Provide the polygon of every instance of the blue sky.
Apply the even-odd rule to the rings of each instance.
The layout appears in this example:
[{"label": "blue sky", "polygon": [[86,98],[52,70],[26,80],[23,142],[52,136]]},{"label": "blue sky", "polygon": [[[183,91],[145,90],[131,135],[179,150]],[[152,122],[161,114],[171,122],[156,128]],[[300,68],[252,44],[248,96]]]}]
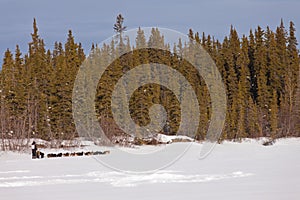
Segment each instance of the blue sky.
[{"label": "blue sky", "polygon": [[166,0],[131,0],[123,1],[111,0],[107,1],[99,0],[87,0],[83,1],[67,0],[0,0],[0,52],[2,55],[7,48],[14,50],[16,44],[19,44],[23,52],[27,51],[30,34],[32,31],[32,23],[34,16],[37,20],[40,35],[45,41],[47,48],[52,48],[55,41],[65,42],[69,28],[73,31],[76,41],[80,41],[87,52],[93,42],[98,43],[109,37],[114,33],[112,28],[117,14],[122,13],[125,18],[125,24],[129,29],[141,26],[156,26],[173,29],[187,34],[189,27],[201,33],[204,32],[212,35],[221,40],[227,35],[231,24],[237,29],[240,35],[244,34],[248,34],[250,28],[256,28],[258,24],[264,28],[268,25],[274,30],[279,23],[282,17],[287,28],[290,20],[294,21],[297,31],[297,37],[300,41],[300,1],[296,0],[212,0],[205,1],[199,0],[187,0],[183,1],[175,0],[170,1]]}]

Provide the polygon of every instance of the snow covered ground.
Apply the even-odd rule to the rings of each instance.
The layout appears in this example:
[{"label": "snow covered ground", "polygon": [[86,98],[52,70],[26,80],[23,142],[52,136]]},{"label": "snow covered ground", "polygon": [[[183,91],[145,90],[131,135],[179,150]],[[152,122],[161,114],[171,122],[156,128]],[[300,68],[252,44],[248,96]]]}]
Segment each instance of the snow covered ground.
[{"label": "snow covered ground", "polygon": [[[168,167],[153,173],[125,173],[106,167],[101,163],[112,163],[121,165],[125,164],[133,167],[142,163],[143,159],[131,158],[131,153],[147,153],[163,149],[165,145],[155,147],[151,146],[144,146],[134,149],[122,148],[126,152],[130,152],[127,157],[117,149],[112,148],[90,147],[82,150],[111,150],[110,154],[95,157],[91,156],[41,159],[37,160],[31,160],[30,154],[19,154],[10,152],[0,153],[0,200],[7,200],[28,199],[32,200],[39,199],[47,200],[58,199],[70,200],[93,199],[115,200],[124,199],[157,199],[190,199],[222,199],[226,200],[243,199],[279,200],[286,199],[293,200],[300,199],[300,138],[295,138],[278,140],[273,146],[263,146],[261,141],[248,140],[241,143],[225,142],[216,146],[209,156],[202,160],[198,159],[202,144],[193,143],[185,154]],[[187,143],[172,143],[166,151],[171,156],[176,149],[181,149]],[[56,151],[47,148],[46,153]],[[161,159],[157,159],[158,165]]]}]

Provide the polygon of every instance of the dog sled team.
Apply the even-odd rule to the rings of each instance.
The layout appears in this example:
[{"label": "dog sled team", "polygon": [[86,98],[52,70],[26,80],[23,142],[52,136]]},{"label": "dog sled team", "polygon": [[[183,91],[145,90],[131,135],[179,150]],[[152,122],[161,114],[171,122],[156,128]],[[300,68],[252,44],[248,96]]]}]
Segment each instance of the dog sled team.
[{"label": "dog sled team", "polygon": [[[109,151],[91,151],[92,152],[88,151],[90,152],[77,152],[67,153],[51,153],[47,154],[47,158],[64,157],[84,156],[88,156],[99,155],[108,154],[111,152]],[[40,159],[44,158],[45,154],[37,149],[37,145],[35,141],[34,140],[31,146],[32,152],[32,159]]]},{"label": "dog sled team", "polygon": [[108,154],[111,152],[109,151],[97,151],[93,152],[93,151],[91,152],[76,152],[68,153],[70,152],[64,153],[60,153],[54,154],[56,153],[51,153],[47,154],[47,158],[62,157],[67,157],[82,156],[88,156],[99,155]]}]

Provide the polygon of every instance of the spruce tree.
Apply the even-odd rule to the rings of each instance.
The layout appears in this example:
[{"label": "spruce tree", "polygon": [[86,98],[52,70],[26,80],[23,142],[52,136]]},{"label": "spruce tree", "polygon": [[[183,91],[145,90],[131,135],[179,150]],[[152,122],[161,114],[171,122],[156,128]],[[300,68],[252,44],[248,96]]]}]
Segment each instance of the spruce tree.
[{"label": "spruce tree", "polygon": [[116,33],[120,34],[125,31],[127,27],[125,26],[123,26],[124,18],[122,15],[123,14],[119,14],[116,19],[116,23],[114,24],[113,28]]},{"label": "spruce tree", "polygon": [[258,104],[263,110],[267,108],[269,104],[270,97],[269,93],[269,89],[267,83],[267,67],[266,52],[266,48],[264,44],[264,32],[259,25],[257,29],[255,32],[255,39],[256,44],[254,56],[254,65],[256,68],[257,73],[256,74],[258,78],[257,80],[258,88]]},{"label": "spruce tree", "polygon": [[248,40],[244,35],[242,39],[242,44],[241,48],[240,53],[237,59],[237,67],[239,70],[239,74],[240,74],[239,78],[238,87],[238,93],[235,101],[237,102],[238,108],[237,131],[237,136],[238,138],[242,138],[247,136],[246,131],[246,108],[248,104],[248,100],[250,96],[250,76],[248,67],[249,63],[248,52]]},{"label": "spruce tree", "polygon": [[141,48],[146,48],[146,39],[144,33],[144,31],[139,27],[138,31],[137,32],[136,41],[135,39],[136,48],[140,49]]},{"label": "spruce tree", "polygon": [[122,55],[125,51],[125,47],[123,35],[122,33],[126,30],[127,27],[123,25],[124,21],[124,17],[120,14],[119,14],[116,19],[116,22],[113,27],[114,31],[117,33],[118,37],[118,47],[117,49],[120,55]]},{"label": "spruce tree", "polygon": [[270,90],[276,90],[279,95],[282,90],[283,88],[282,89],[283,84],[281,76],[284,74],[284,70],[283,69],[279,67],[279,59],[277,55],[277,50],[276,45],[275,34],[271,31],[269,27],[267,27],[266,38],[267,61],[267,66],[268,82],[267,80],[269,87],[270,85]]},{"label": "spruce tree", "polygon": [[257,70],[254,64],[254,58],[255,46],[255,42],[254,35],[251,29],[250,28],[249,41],[249,46],[248,50],[249,64],[248,66],[250,74],[250,88],[251,96],[256,103],[257,101],[257,95],[258,97],[257,90]]}]

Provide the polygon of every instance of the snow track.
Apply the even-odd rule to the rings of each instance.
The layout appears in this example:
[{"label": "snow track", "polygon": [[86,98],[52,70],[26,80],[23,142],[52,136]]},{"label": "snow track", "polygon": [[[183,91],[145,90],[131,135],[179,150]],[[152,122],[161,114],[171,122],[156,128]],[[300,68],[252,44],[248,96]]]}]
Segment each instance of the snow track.
[{"label": "snow track", "polygon": [[117,172],[108,172],[96,171],[83,174],[72,174],[68,175],[48,176],[22,176],[0,177],[0,188],[13,187],[22,187],[41,186],[63,184],[93,183],[107,183],[115,187],[130,187],[137,186],[142,184],[169,183],[199,183],[204,182],[215,181],[223,179],[237,178],[248,177],[254,174],[248,173],[244,173],[239,171],[228,174],[212,174],[200,175],[186,174],[170,171],[161,171],[158,173],[144,175],[138,174],[134,175]]}]

